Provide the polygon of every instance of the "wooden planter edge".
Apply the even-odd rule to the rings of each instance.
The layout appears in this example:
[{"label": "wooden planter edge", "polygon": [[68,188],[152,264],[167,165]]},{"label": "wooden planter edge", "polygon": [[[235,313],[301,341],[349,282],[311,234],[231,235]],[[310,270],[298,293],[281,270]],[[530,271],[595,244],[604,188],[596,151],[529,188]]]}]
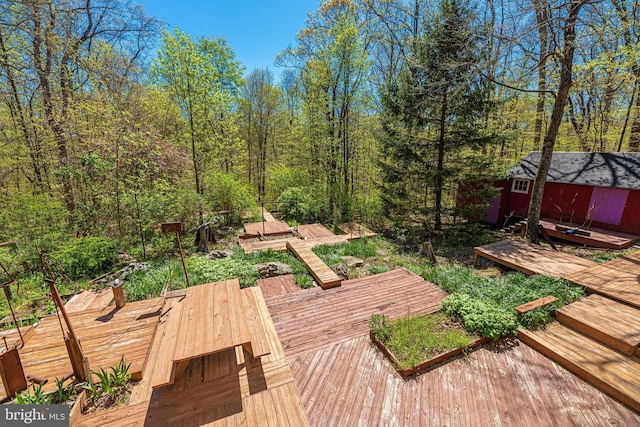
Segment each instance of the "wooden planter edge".
[{"label": "wooden planter edge", "polygon": [[418,365],[405,369],[400,368],[400,364],[393,354],[382,342],[378,340],[374,333],[370,331],[369,335],[374,344],[380,349],[391,362],[402,377],[407,377],[415,374],[432,366],[457,356],[465,351],[474,349],[490,341],[490,338],[478,338],[465,347],[461,347],[438,355]]},{"label": "wooden planter edge", "polygon": [[82,414],[83,409],[87,406],[87,399],[86,390],[83,390],[78,396],[75,401],[70,410],[69,416],[70,426],[74,426],[78,423],[80,418]]}]

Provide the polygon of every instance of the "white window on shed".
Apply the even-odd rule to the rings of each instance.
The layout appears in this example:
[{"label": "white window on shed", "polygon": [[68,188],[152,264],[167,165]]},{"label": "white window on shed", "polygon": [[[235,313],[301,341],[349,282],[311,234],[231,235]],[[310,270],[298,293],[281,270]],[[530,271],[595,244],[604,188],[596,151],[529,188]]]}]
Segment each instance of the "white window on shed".
[{"label": "white window on shed", "polygon": [[528,194],[529,190],[529,188],[530,180],[518,179],[514,179],[512,185],[512,192],[519,193]]}]

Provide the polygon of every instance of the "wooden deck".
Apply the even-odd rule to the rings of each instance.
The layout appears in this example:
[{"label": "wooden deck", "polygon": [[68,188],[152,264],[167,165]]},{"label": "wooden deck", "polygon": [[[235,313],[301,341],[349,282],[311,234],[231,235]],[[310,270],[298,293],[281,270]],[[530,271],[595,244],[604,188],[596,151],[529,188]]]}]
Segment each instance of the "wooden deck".
[{"label": "wooden deck", "polygon": [[570,229],[574,229],[576,225],[548,219],[542,219],[538,222],[547,232],[553,238],[559,239],[598,248],[603,248],[617,250],[625,249],[630,247],[640,240],[640,236],[597,228],[590,227],[586,228],[580,227],[580,229],[589,233],[588,236],[577,234],[569,234],[563,230]]},{"label": "wooden deck", "polygon": [[98,290],[86,290],[72,296],[65,304],[65,308],[68,313],[96,310],[102,309],[110,304],[113,300],[113,292],[111,288],[106,288]]},{"label": "wooden deck", "polygon": [[537,274],[554,276],[564,278],[583,270],[597,266],[597,263],[583,258],[552,250],[520,240],[506,240],[474,248],[474,266],[480,256],[515,270],[531,275]]},{"label": "wooden deck", "polygon": [[342,279],[328,266],[312,251],[312,246],[304,241],[287,241],[287,248],[298,258],[304,263],[310,273],[316,280],[319,286],[324,289],[334,288],[332,287],[340,286]]},{"label": "wooden deck", "polygon": [[286,234],[291,232],[289,225],[283,221],[264,221],[266,222],[245,223],[244,227],[246,234],[253,235],[257,235],[261,234],[266,236],[274,234]]},{"label": "wooden deck", "polygon": [[306,239],[314,239],[318,238],[331,237],[336,236],[331,230],[327,229],[324,225],[320,224],[306,224],[304,225],[300,225],[297,227],[297,231],[301,238]]},{"label": "wooden deck", "polygon": [[377,234],[367,228],[356,222],[349,222],[351,223],[346,223],[338,225],[338,227],[344,234],[349,236],[350,239],[356,238],[377,236]]},{"label": "wooden deck", "polygon": [[176,332],[170,329],[175,323],[170,318],[179,314],[176,308],[184,301],[178,294],[167,300],[153,345],[149,362],[142,380],[134,387],[129,404],[117,408],[83,416],[78,426],[120,426],[125,419],[127,426],[161,426],[170,425],[193,426],[241,426],[308,426],[309,423],[296,386],[260,289],[256,287],[241,290],[243,300],[253,300],[260,325],[263,329],[270,353],[260,359],[254,359],[241,346],[191,360],[180,377],[171,385],[156,389],[151,388],[150,374],[160,366],[165,358],[171,355],[175,345]]},{"label": "wooden deck", "polygon": [[[162,306],[162,298],[126,304],[121,310],[112,305],[100,310],[85,312],[69,313],[70,320],[80,340],[83,350],[92,370],[97,370],[101,367],[106,370],[117,365],[123,354],[126,363],[131,364],[130,371],[134,379],[141,379]],[[48,383],[44,386],[44,391],[52,391],[56,389],[54,378],[61,378],[72,371],[57,316],[50,316],[43,319],[35,328],[25,347],[19,351],[25,375],[33,375],[49,379]],[[0,398],[5,398],[4,389],[0,384]]]},{"label": "wooden deck", "polygon": [[564,324],[569,326],[628,356],[633,355],[638,349],[640,342],[640,310],[595,294],[563,307],[557,311],[557,320]]},{"label": "wooden deck", "polygon": [[396,270],[363,278],[344,281],[342,286],[327,290],[316,288],[271,297],[266,300],[283,346],[288,356],[324,347],[333,343],[368,334],[368,323],[372,314],[384,314],[393,319],[414,314],[420,314],[437,311],[445,294],[442,290],[405,269],[401,268]]},{"label": "wooden deck", "polygon": [[535,332],[520,330],[517,336],[523,341],[613,397],[635,410],[640,412],[640,362],[587,337],[579,332],[558,322],[554,322],[544,330]]},{"label": "wooden deck", "polygon": [[[323,348],[290,355],[288,359],[311,424],[315,426],[339,425],[344,426],[554,426],[639,425],[640,416],[526,345],[516,342],[509,346],[491,343],[468,355],[408,380],[402,379],[388,361],[365,335],[348,340],[323,346]],[[286,326],[282,325],[277,332],[282,333]]]},{"label": "wooden deck", "polygon": [[261,289],[265,298],[268,298],[272,296],[284,294],[301,290],[302,288],[296,284],[294,276],[290,274],[279,276],[266,278],[257,280],[257,284]]},{"label": "wooden deck", "polygon": [[640,308],[640,251],[600,264],[596,264],[588,269],[581,270],[569,275],[565,276],[566,279],[586,288],[590,292],[602,295],[634,306]]},{"label": "wooden deck", "polygon": [[268,222],[273,222],[278,220],[268,211],[264,209],[262,209],[262,216],[264,220]]}]

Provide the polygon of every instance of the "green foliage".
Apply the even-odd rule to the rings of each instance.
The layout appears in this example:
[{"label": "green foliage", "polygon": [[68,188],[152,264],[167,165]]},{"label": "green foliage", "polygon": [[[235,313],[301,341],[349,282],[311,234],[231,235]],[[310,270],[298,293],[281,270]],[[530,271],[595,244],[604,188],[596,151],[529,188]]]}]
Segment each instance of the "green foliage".
[{"label": "green foliage", "polygon": [[408,368],[416,366],[440,353],[467,346],[476,338],[467,332],[456,327],[446,315],[442,313],[429,314],[399,319],[391,323],[386,316],[373,315],[370,324],[370,329],[379,340],[391,351],[398,361],[401,368]]},{"label": "green foliage", "polygon": [[369,271],[372,275],[379,274],[389,271],[389,268],[385,266],[369,266]]},{"label": "green foliage", "polygon": [[[425,269],[422,276],[452,294],[443,303],[443,308],[462,317],[465,322],[465,326],[492,338],[513,332],[518,324],[515,315],[515,307],[551,294],[558,298],[558,302],[525,314],[519,321],[523,327],[534,327],[551,321],[555,310],[565,304],[579,299],[583,293],[582,288],[572,285],[561,279],[549,276],[526,276],[520,273],[515,273],[502,277],[483,277],[469,268],[458,265],[446,265]],[[510,322],[515,322],[515,326]]]},{"label": "green foliage", "polygon": [[116,240],[99,237],[82,237],[68,240],[51,253],[51,257],[67,276],[73,279],[86,278],[93,277],[107,270],[113,266],[117,253],[117,245]]},{"label": "green foliage", "polygon": [[22,405],[41,404],[49,404],[49,397],[43,391],[43,384],[32,384],[32,386],[21,392],[16,394],[16,398],[15,403]]},{"label": "green foliage", "polygon": [[277,204],[277,209],[285,220],[294,220],[299,223],[309,223],[321,221],[327,214],[327,207],[323,200],[319,199],[316,192],[309,188],[303,187],[289,187],[278,197]]},{"label": "green foliage", "polygon": [[295,187],[305,187],[309,185],[311,181],[308,170],[306,168],[298,167],[292,167],[280,164],[271,164],[267,169],[267,174],[269,178],[267,192],[270,200],[275,200],[287,189]]},{"label": "green foliage", "polygon": [[324,245],[316,247],[312,250],[320,257],[333,257],[350,256],[361,258],[367,258],[376,256],[377,252],[377,244],[380,240],[377,238],[370,239],[365,237],[360,239],[355,239],[343,244],[335,245]]},{"label": "green foliage", "polygon": [[386,343],[390,338],[392,333],[391,328],[391,323],[387,315],[383,315],[373,314],[369,322],[369,327],[371,331],[377,338],[380,342]]},{"label": "green foliage", "polygon": [[466,328],[472,331],[476,331],[484,337],[491,338],[495,340],[503,336],[514,334],[517,332],[518,323],[514,314],[508,311],[465,294],[455,293],[446,297],[442,302],[442,307],[445,313],[452,316],[459,316],[464,322]]},{"label": "green foliage", "polygon": [[205,180],[206,186],[211,189],[207,192],[206,199],[213,211],[231,211],[231,223],[236,223],[240,222],[243,212],[257,208],[256,200],[252,190],[248,184],[244,183],[236,177],[230,174],[221,173],[209,174]]}]

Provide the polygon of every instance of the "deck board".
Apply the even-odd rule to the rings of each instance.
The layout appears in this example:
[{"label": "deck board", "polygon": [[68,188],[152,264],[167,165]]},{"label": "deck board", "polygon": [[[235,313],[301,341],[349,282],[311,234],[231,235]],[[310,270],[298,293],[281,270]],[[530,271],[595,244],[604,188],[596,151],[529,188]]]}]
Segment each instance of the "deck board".
[{"label": "deck board", "polygon": [[308,224],[298,225],[296,228],[298,234],[304,239],[311,239],[336,236],[331,230],[327,229],[324,225],[315,223],[317,224]]},{"label": "deck board", "polygon": [[525,342],[615,398],[627,405],[636,411],[640,411],[640,363],[597,342],[588,338],[576,331],[559,323],[555,322],[544,330],[535,332],[520,330],[518,336]]},{"label": "deck board", "polygon": [[563,307],[557,311],[557,320],[576,329],[629,356],[635,352],[640,342],[640,310],[595,294]]},{"label": "deck board", "polygon": [[311,250],[312,246],[303,241],[294,242],[290,240],[287,244],[288,249],[305,264],[309,272],[323,289],[327,289],[340,286],[342,279],[328,266]]},{"label": "deck board", "polygon": [[262,234],[266,236],[273,234],[282,234],[292,232],[289,226],[286,222],[277,220],[275,221],[269,221],[249,223],[244,224],[244,227],[246,234],[253,235]]},{"label": "deck board", "polygon": [[65,308],[68,313],[96,310],[102,309],[110,304],[113,300],[113,292],[111,288],[106,288],[98,290],[86,290],[72,296],[65,304]]},{"label": "deck board", "polygon": [[514,342],[512,346],[491,343],[464,357],[408,380],[402,379],[365,335],[305,352],[292,354],[288,359],[305,407],[312,425],[372,425],[508,425],[512,426],[559,425],[639,425],[640,415],[596,389],[523,343]]},{"label": "deck board", "polygon": [[302,288],[296,284],[295,277],[291,274],[284,275],[260,279],[257,280],[257,283],[266,298],[273,296],[301,290]]},{"label": "deck board", "polygon": [[[101,367],[106,370],[117,365],[124,354],[126,364],[131,364],[129,371],[136,380],[141,378],[159,318],[163,299],[157,299],[128,303],[121,310],[109,305],[103,309],[68,314],[92,370],[97,370]],[[53,391],[56,387],[54,379],[61,378],[72,371],[58,320],[55,316],[46,317],[34,328],[33,333],[25,346],[19,352],[25,375],[33,375],[50,379],[44,387],[44,391]]]},{"label": "deck board", "polygon": [[635,252],[601,264],[596,264],[590,268],[578,271],[564,277],[568,280],[586,288],[590,292],[602,295],[634,306],[640,308],[640,251]]},{"label": "deck board", "polygon": [[338,225],[338,229],[340,229],[345,235],[349,235],[350,239],[354,238],[369,237],[375,236],[378,234],[356,222],[351,222]]},{"label": "deck board", "polygon": [[316,288],[271,297],[266,299],[272,318],[285,351],[289,355],[328,345],[333,342],[349,339],[368,333],[368,323],[372,314],[385,314],[394,319],[411,314],[421,314],[439,310],[441,301],[446,294],[440,289],[402,267],[401,269],[362,278],[344,281],[342,286],[327,290]]},{"label": "deck board", "polygon": [[474,248],[475,257],[483,257],[502,265],[522,272],[529,275],[539,274],[565,278],[570,275],[585,269],[597,266],[597,263],[580,257],[552,250],[521,240],[506,240]]}]

